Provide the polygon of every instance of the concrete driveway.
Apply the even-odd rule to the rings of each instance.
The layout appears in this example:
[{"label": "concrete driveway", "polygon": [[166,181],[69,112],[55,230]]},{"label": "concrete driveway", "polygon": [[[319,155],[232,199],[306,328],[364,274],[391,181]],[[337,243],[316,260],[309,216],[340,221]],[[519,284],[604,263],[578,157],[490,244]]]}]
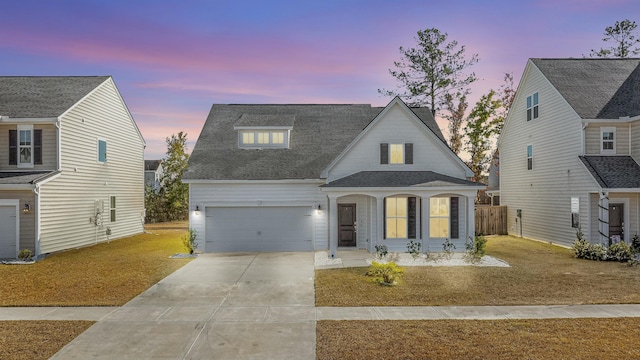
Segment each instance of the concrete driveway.
[{"label": "concrete driveway", "polygon": [[314,253],[272,253],[204,254],[161,281],[87,330],[56,354],[52,359],[85,359],[89,358],[128,359],[315,359]]}]

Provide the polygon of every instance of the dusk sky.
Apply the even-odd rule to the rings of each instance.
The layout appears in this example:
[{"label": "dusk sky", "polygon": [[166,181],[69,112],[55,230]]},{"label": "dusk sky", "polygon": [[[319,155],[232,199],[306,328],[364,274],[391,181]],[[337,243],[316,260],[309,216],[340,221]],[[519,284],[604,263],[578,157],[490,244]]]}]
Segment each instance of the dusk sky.
[{"label": "dusk sky", "polygon": [[505,72],[512,72],[518,82],[528,57],[581,57],[605,45],[602,41],[604,28],[622,19],[640,21],[640,0],[570,0],[488,1],[320,0],[218,1],[108,0],[4,1],[0,23],[0,75],[112,75],[147,143],[145,159],[163,158],[166,150],[165,138],[180,131],[187,132],[191,150],[213,103],[365,103],[383,107],[390,99],[378,95],[378,88],[395,89],[397,84],[387,71],[400,56],[397,48],[415,46],[414,36],[418,30],[435,27],[466,47],[468,56],[476,52],[481,60],[472,69],[480,79],[472,88],[471,106],[480,95],[500,86]]}]

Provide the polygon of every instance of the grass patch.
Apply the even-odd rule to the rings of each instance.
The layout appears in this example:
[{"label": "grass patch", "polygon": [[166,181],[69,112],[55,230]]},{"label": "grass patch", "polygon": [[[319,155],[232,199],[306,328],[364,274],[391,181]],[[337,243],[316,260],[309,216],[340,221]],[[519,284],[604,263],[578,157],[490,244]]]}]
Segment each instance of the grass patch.
[{"label": "grass patch", "polygon": [[640,319],[634,318],[602,319],[484,320],[377,321],[318,321],[316,329],[316,358],[321,360],[336,359],[606,359],[640,358]]},{"label": "grass patch", "polygon": [[79,249],[56,253],[32,265],[0,265],[0,283],[2,283],[2,295],[0,299],[0,306],[120,306],[187,263],[191,259],[168,259],[171,254],[185,252],[181,239],[187,232],[187,223],[154,224],[147,227],[147,233]]},{"label": "grass patch", "polygon": [[382,287],[367,281],[365,275],[367,268],[348,268],[321,270],[315,271],[316,306],[427,306],[450,305],[518,305],[575,304],[640,303],[640,267],[630,267],[625,264],[613,262],[600,262],[576,259],[571,250],[530,240],[506,236],[488,238],[487,254],[505,260],[510,264],[511,268],[477,267],[406,267],[401,285],[393,287]]},{"label": "grass patch", "polygon": [[81,333],[91,326],[95,322],[89,321],[0,321],[0,359],[31,360],[48,359]]}]

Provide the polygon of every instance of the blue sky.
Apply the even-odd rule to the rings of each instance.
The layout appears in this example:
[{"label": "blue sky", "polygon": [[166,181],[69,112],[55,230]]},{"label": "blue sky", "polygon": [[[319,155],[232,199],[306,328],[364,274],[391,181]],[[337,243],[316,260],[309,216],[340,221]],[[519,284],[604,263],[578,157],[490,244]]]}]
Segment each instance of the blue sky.
[{"label": "blue sky", "polygon": [[147,142],[146,159],[162,158],[166,149],[164,139],[174,133],[186,131],[191,149],[213,103],[366,103],[383,107],[389,100],[376,93],[379,88],[394,89],[397,83],[387,72],[399,58],[398,47],[413,47],[416,31],[435,27],[466,47],[469,54],[477,53],[481,61],[472,68],[480,80],[472,86],[472,102],[490,89],[500,87],[505,72],[512,72],[518,81],[529,57],[581,57],[592,49],[601,47],[604,28],[618,20],[640,15],[640,2],[632,0],[431,1],[389,0],[258,1],[68,0],[44,1],[23,0],[4,3],[0,25],[0,75],[112,75]]}]

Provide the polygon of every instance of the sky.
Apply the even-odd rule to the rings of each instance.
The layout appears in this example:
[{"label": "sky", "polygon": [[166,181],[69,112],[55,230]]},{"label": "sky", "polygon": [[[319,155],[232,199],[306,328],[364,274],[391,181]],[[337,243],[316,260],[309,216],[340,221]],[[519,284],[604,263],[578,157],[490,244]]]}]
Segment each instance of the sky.
[{"label": "sky", "polygon": [[187,132],[188,148],[192,150],[212,104],[281,103],[363,103],[383,107],[392,99],[379,95],[378,89],[396,89],[398,82],[388,73],[400,56],[399,47],[414,47],[417,30],[436,28],[465,47],[467,55],[478,54],[480,61],[470,69],[480,78],[471,87],[470,107],[483,94],[500,87],[505,73],[513,73],[517,85],[528,58],[555,58],[580,57],[608,44],[602,42],[604,28],[620,20],[640,21],[640,0],[504,0],[493,1],[471,0],[261,0],[246,1],[190,0],[173,1],[157,0],[8,0],[3,3],[0,24],[0,76],[112,75],[146,142],[145,159],[159,159],[166,156],[166,138],[181,131]]}]

